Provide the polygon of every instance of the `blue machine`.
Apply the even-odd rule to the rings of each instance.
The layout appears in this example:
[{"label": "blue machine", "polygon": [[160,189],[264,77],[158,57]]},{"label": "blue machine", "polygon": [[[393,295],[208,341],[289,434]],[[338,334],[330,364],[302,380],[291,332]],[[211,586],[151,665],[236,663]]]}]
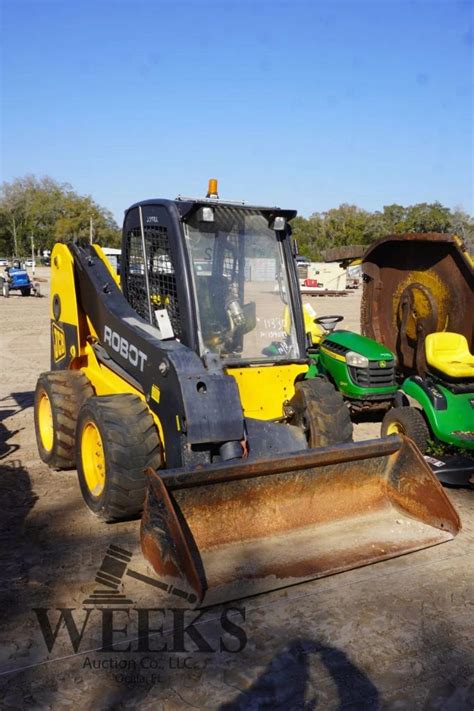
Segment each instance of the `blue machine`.
[{"label": "blue machine", "polygon": [[39,289],[31,280],[26,270],[15,264],[15,265],[6,269],[4,275],[0,277],[2,289],[1,290],[3,296],[8,297],[10,291],[15,290],[20,291],[22,296],[29,296],[31,295],[40,296]]}]

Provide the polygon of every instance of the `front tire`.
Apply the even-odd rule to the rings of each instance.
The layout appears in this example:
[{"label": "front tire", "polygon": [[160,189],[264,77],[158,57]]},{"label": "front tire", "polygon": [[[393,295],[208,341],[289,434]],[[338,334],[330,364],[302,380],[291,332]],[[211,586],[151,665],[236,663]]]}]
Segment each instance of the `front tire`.
[{"label": "front tire", "polygon": [[77,468],[80,486],[85,503],[94,514],[107,522],[134,518],[142,512],[147,486],[145,471],[147,467],[158,469],[162,464],[162,448],[154,421],[146,405],[139,397],[132,394],[120,394],[108,396],[93,397],[84,404],[79,415],[76,437]]},{"label": "front tire", "polygon": [[410,438],[416,445],[422,454],[426,452],[430,435],[429,429],[423,416],[419,410],[413,407],[396,407],[388,411],[383,419],[381,427],[381,436],[386,436],[394,434],[401,434]]},{"label": "front tire", "polygon": [[38,449],[41,459],[53,469],[74,469],[76,465],[75,452],[75,435],[77,420],[80,409],[84,402],[94,394],[89,381],[81,371],[52,371],[41,374],[37,382],[34,404],[34,417],[36,437]]},{"label": "front tire", "polygon": [[21,293],[23,297],[29,297],[31,293],[31,287],[25,287],[21,289]]},{"label": "front tire", "polygon": [[322,377],[315,378],[296,383],[294,396],[291,403],[295,413],[290,424],[298,424],[304,429],[310,447],[315,448],[351,442],[353,434],[353,427],[350,417],[349,410],[342,396],[329,381]]}]

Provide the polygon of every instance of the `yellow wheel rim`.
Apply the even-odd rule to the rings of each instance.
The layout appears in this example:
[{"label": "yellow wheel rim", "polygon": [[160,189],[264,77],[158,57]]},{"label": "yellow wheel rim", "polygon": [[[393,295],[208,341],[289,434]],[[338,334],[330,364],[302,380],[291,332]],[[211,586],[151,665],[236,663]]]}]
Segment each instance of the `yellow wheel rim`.
[{"label": "yellow wheel rim", "polygon": [[100,496],[103,491],[105,484],[105,459],[101,435],[97,426],[92,421],[88,421],[83,429],[81,440],[81,454],[82,466],[87,486],[91,494],[96,497]]},{"label": "yellow wheel rim", "polygon": [[53,449],[54,439],[54,430],[52,410],[50,401],[47,394],[44,390],[40,396],[38,408],[38,421],[40,437],[43,448],[48,452]]},{"label": "yellow wheel rim", "polygon": [[405,430],[404,428],[400,422],[393,422],[391,423],[390,423],[387,429],[387,435],[398,434],[405,434]]}]

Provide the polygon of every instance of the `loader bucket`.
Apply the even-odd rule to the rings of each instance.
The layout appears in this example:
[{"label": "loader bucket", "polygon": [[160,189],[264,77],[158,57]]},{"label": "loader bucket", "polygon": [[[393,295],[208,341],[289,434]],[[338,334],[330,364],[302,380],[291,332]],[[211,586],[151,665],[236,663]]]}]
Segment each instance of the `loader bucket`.
[{"label": "loader bucket", "polygon": [[283,457],[279,455],[260,461],[210,466],[186,472],[175,470],[156,472],[149,468],[149,491],[142,522],[141,539],[143,553],[168,591],[182,596],[189,604],[205,606],[299,583],[404,554],[452,539],[460,529],[460,520],[444,491],[411,441],[401,436],[391,436],[384,439],[305,451]]},{"label": "loader bucket", "polygon": [[470,345],[474,347],[474,312],[472,308],[472,295],[474,287],[474,264],[461,239],[454,235],[435,233],[408,233],[400,235],[391,235],[376,242],[368,249],[363,259],[364,287],[361,309],[361,329],[363,334],[382,343],[397,354],[399,371],[405,376],[415,373],[423,375],[426,369],[424,338],[431,333],[445,330],[463,334]]}]

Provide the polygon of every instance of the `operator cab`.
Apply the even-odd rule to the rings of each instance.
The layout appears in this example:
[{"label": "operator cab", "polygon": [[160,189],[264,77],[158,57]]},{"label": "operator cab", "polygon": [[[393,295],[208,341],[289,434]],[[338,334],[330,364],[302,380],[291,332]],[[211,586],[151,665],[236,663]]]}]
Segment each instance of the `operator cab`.
[{"label": "operator cab", "polygon": [[[157,328],[162,339],[176,338],[206,359],[215,358],[224,366],[293,361],[306,362],[306,344],[299,289],[295,271],[288,221],[296,215],[295,211],[227,202],[217,199],[217,186],[207,199],[182,198],[142,202],[129,208],[125,218],[122,253],[124,277],[122,281],[125,297],[140,316]],[[275,341],[281,346],[278,350],[270,348]]]},{"label": "operator cab", "polygon": [[[185,239],[191,265],[198,318],[199,345],[202,356],[208,352],[216,353],[226,363],[236,360],[253,362],[268,359],[297,359],[301,357],[292,310],[288,306],[289,283],[283,243],[284,237],[275,230],[268,215],[261,210],[222,204],[197,208],[184,222]],[[268,345],[278,338],[285,345],[280,353],[268,353]]]}]

